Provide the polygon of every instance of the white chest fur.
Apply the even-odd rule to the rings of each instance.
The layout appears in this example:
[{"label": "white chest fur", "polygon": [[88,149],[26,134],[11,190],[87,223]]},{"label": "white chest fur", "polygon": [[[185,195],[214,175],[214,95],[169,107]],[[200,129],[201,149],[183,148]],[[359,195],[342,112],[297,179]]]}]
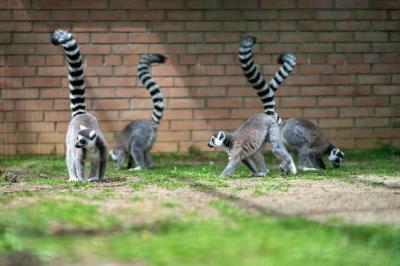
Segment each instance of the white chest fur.
[{"label": "white chest fur", "polygon": [[100,158],[100,151],[94,147],[90,149],[88,149],[86,150],[85,159],[86,161],[93,162],[98,161]]}]

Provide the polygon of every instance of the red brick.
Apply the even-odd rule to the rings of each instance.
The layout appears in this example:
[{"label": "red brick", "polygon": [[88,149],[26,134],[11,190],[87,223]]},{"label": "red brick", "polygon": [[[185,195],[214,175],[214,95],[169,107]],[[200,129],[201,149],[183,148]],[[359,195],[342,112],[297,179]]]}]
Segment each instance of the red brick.
[{"label": "red brick", "polygon": [[320,20],[351,20],[352,16],[352,15],[351,11],[346,11],[342,10],[338,11],[328,10],[330,11],[319,11],[317,14],[317,19]]},{"label": "red brick", "polygon": [[68,20],[79,21],[88,20],[89,18],[89,13],[88,11],[72,10],[53,10],[51,13],[51,19],[56,21],[60,20],[63,21]]},{"label": "red brick", "polygon": [[335,87],[331,86],[306,86],[308,87],[303,87],[300,89],[301,93],[301,95],[310,96],[329,95],[334,95],[335,93]]},{"label": "red brick", "polygon": [[322,98],[319,98],[319,105],[322,106],[351,106],[352,104],[352,98],[350,97],[326,97]]},{"label": "red brick", "polygon": [[25,9],[30,8],[30,1],[28,0],[12,1],[14,0],[4,0],[0,2],[0,9]]},{"label": "red brick", "polygon": [[2,89],[2,98],[5,99],[22,99],[37,98],[39,95],[39,90],[37,89]]},{"label": "red brick", "polygon": [[356,118],[356,121],[355,126],[358,127],[365,127],[369,128],[378,127],[387,127],[389,124],[389,120],[386,118]]},{"label": "red brick", "polygon": [[146,5],[145,0],[132,0],[128,1],[122,0],[111,0],[109,4],[109,8],[114,9],[123,9],[125,10],[130,9],[128,10],[135,9],[145,9]]},{"label": "red brick", "polygon": [[224,119],[225,120],[221,120],[215,119],[217,120],[211,120],[209,123],[209,128],[216,131],[219,130],[234,130],[240,127],[240,125],[245,121],[242,119],[232,119],[228,120]]},{"label": "red brick", "polygon": [[374,112],[374,111],[373,107],[356,107],[358,108],[352,107],[343,107],[345,108],[340,108],[339,113],[340,111],[340,117],[360,117],[373,116]]},{"label": "red brick", "polygon": [[28,121],[32,122],[41,121],[43,120],[43,112],[41,111],[18,111],[12,110],[14,111],[7,112],[5,113],[5,117],[6,121],[18,121],[16,122],[24,121]]},{"label": "red brick", "polygon": [[16,145],[10,145],[6,144],[4,145],[0,145],[0,154],[5,155],[16,155],[17,151],[16,150]]},{"label": "red brick", "polygon": [[50,122],[25,122],[21,123],[18,123],[18,124],[17,128],[18,132],[53,132],[55,128],[55,127],[54,123]]},{"label": "red brick", "polygon": [[190,11],[186,10],[182,11],[169,10],[167,13],[167,19],[170,20],[180,20],[184,21],[193,20],[201,20],[202,16],[202,12],[198,11]]},{"label": "red brick", "polygon": [[324,84],[335,84],[333,85],[342,84],[350,84],[354,83],[355,77],[352,75],[321,75],[321,83]]},{"label": "red brick", "polygon": [[318,35],[319,40],[322,42],[338,42],[351,41],[353,40],[352,33],[348,32],[330,32],[326,33],[322,32],[319,32]]},{"label": "red brick", "polygon": [[387,86],[374,86],[373,91],[374,94],[379,95],[400,95],[400,87],[396,85],[391,85]]},{"label": "red brick", "polygon": [[400,4],[398,1],[394,0],[373,0],[371,4],[372,8],[379,9],[400,9]]},{"label": "red brick", "polygon": [[350,0],[352,1],[344,0],[336,0],[335,5],[336,8],[344,8],[355,9],[359,10],[360,9],[369,8],[369,1],[367,0]]},{"label": "red brick", "polygon": [[[286,97],[281,99],[281,106],[288,107],[305,107],[314,106],[316,103],[315,97]],[[260,103],[261,105],[261,102]]]},{"label": "red brick", "polygon": [[208,99],[207,100],[207,107],[210,108],[223,108],[225,109],[231,107],[241,107],[242,105],[242,99],[240,98],[210,98]]},{"label": "red brick", "polygon": [[105,100],[101,99],[98,99],[94,101],[94,104],[93,109],[100,110],[104,110],[108,109],[115,110],[128,109],[129,107],[129,101],[126,99],[109,99]]},{"label": "red brick", "polygon": [[334,118],[338,117],[338,113],[337,108],[329,107],[331,108],[323,108],[320,107],[316,108],[304,108],[303,111],[303,116],[306,118]]},{"label": "red brick", "polygon": [[[243,19],[248,20],[277,20],[278,18],[278,12],[276,11],[269,11],[263,10],[249,11],[245,10],[243,13]],[[220,20],[228,20],[239,19],[241,18],[240,13],[233,13],[236,12],[240,12],[238,11],[226,11],[225,14],[222,13],[221,16],[219,15],[221,12],[217,11],[218,12],[213,12],[214,16],[215,17],[219,17]]]},{"label": "red brick", "polygon": [[314,8],[312,9],[319,8],[332,8],[333,6],[333,1],[331,0],[312,0],[308,1],[299,1],[298,6],[296,7],[301,8]]},{"label": "red brick", "polygon": [[156,142],[152,149],[153,152],[177,152],[178,150],[178,145],[177,143],[163,142]]},{"label": "red brick", "polygon": [[372,106],[381,105],[385,105],[389,104],[389,100],[388,97],[380,96],[372,96],[368,97],[356,97],[354,98],[354,102],[356,106]]},{"label": "red brick", "polygon": [[343,22],[336,22],[336,30],[343,31],[355,31],[370,30],[370,23],[366,21],[360,21],[354,22],[347,21]]},{"label": "red brick", "polygon": [[36,99],[38,100],[32,100],[18,101],[16,104],[16,109],[19,110],[48,110],[52,109],[53,103],[49,101],[44,101],[40,99]]},{"label": "red brick", "polygon": [[216,8],[221,6],[219,1],[211,0],[188,0],[186,1],[185,2],[185,7],[189,9],[209,9]]},{"label": "red brick", "polygon": [[175,108],[188,108],[192,109],[203,108],[205,107],[205,103],[204,99],[173,99],[173,98],[168,100],[168,108],[174,109]]},{"label": "red brick", "polygon": [[57,154],[57,149],[56,145],[52,144],[25,144],[23,145],[18,145],[17,148],[17,153],[20,154]]},{"label": "red brick", "polygon": [[195,120],[190,121],[184,120],[180,121],[178,120],[174,121],[171,121],[171,130],[193,130],[206,129],[207,127],[207,125],[206,120]]},{"label": "red brick", "polygon": [[319,123],[319,126],[322,128],[340,128],[353,127],[353,119],[343,118],[339,118],[341,119],[321,119]]},{"label": "red brick", "polygon": [[358,83],[361,84],[389,84],[391,80],[390,75],[359,75],[358,78]]}]

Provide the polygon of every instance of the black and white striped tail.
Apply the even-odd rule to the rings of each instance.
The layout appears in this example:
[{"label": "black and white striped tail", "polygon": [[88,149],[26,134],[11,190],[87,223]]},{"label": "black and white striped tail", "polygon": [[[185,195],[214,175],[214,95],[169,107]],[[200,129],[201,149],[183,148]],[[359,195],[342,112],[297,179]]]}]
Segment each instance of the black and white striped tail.
[{"label": "black and white striped tail", "polygon": [[269,84],[267,84],[257,66],[254,62],[252,54],[252,47],[256,42],[256,38],[253,36],[246,36],[242,41],[239,50],[239,58],[241,63],[241,67],[244,74],[255,90],[263,103],[264,111],[266,114],[275,116],[277,120],[281,120],[275,111],[275,102],[274,100],[275,92],[284,79],[286,79],[294,68],[295,64],[295,57],[293,54],[287,53],[282,54],[278,59],[278,63],[282,65],[271,80]]},{"label": "black and white striped tail", "polygon": [[164,107],[164,103],[162,95],[160,88],[155,82],[151,75],[149,68],[152,63],[164,63],[166,60],[166,56],[159,54],[150,54],[142,57],[137,68],[139,77],[142,82],[151,95],[154,107],[153,109],[152,120],[153,125],[156,126],[159,124],[162,118],[163,114]]},{"label": "black and white striped tail", "polygon": [[86,112],[85,99],[85,94],[84,73],[83,68],[82,59],[77,41],[73,38],[72,34],[64,30],[59,29],[53,32],[51,40],[54,45],[62,45],[68,60],[68,68],[69,72],[68,77],[69,83],[70,97],[71,103],[72,117]]}]

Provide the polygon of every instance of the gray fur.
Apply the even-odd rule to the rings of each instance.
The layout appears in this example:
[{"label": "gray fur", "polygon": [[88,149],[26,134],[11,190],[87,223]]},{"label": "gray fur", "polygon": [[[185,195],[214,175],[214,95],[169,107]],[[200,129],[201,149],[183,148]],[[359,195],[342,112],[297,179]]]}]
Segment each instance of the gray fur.
[{"label": "gray fur", "polygon": [[[283,122],[280,127],[283,141],[288,150],[298,153],[299,159],[299,169],[307,171],[312,170],[316,170],[319,168],[326,169],[325,165],[322,159],[322,155],[329,155],[329,159],[335,167],[339,167],[341,159],[343,158],[344,153],[335,147],[321,130],[311,122],[307,120],[295,118],[290,118]],[[306,166],[307,162],[311,163],[312,167],[311,169]]]},{"label": "gray fur", "polygon": [[107,143],[98,125],[97,120],[94,116],[86,112],[85,99],[85,89],[83,68],[82,59],[77,41],[73,37],[71,33],[60,29],[53,32],[52,37],[53,44],[58,45],[62,45],[68,60],[68,75],[70,94],[72,116],[66,136],[66,159],[69,175],[69,181],[82,181],[85,179],[84,170],[85,161],[91,164],[91,169],[89,175],[89,181],[101,180],[105,178],[105,172],[108,159],[107,148]]},{"label": "gray fur", "polygon": [[[231,133],[221,131],[217,134],[212,136],[208,145],[209,147],[224,146],[228,154],[229,163],[228,164],[221,174],[221,176],[227,176],[232,175],[238,165],[242,162],[249,168],[253,176],[266,176],[269,172],[264,160],[263,151],[265,141],[269,141],[271,145],[271,149],[274,155],[282,161],[281,168],[284,172],[295,174],[297,171],[292,159],[281,142],[279,128],[273,117],[265,114],[257,114],[252,116],[239,127],[235,132]],[[257,165],[260,169],[260,171],[257,170]]]},{"label": "gray fur", "polygon": [[[326,168],[322,158],[322,154],[329,154],[328,158],[335,167],[339,167],[344,155],[342,151],[335,147],[319,128],[307,120],[293,118],[283,122],[275,111],[275,103],[274,101],[275,93],[281,83],[287,78],[294,68],[296,64],[296,59],[293,54],[287,53],[280,55],[277,61],[281,66],[268,84],[266,82],[254,61],[252,54],[252,46],[256,43],[256,38],[252,36],[247,36],[242,41],[239,50],[239,58],[241,63],[241,67],[246,78],[257,92],[257,94],[263,103],[265,113],[274,117],[280,126],[281,130],[282,140],[288,150],[298,153],[299,157],[299,169],[304,170],[316,170],[319,168]],[[306,162],[310,162],[313,167],[311,168],[306,167]]]},{"label": "gray fur", "polygon": [[149,66],[153,63],[164,63],[167,57],[157,54],[151,54],[143,57],[140,61],[138,67],[138,73],[139,77],[152,97],[153,105],[153,111],[151,120],[138,120],[128,123],[116,138],[114,147],[109,153],[112,159],[116,161],[118,168],[122,168],[126,157],[128,157],[128,169],[131,168],[134,161],[136,164],[135,170],[149,169],[153,167],[153,162],[151,152],[152,147],[156,140],[157,134],[157,128],[163,116],[164,104],[162,95],[159,87],[153,79],[149,71]]}]

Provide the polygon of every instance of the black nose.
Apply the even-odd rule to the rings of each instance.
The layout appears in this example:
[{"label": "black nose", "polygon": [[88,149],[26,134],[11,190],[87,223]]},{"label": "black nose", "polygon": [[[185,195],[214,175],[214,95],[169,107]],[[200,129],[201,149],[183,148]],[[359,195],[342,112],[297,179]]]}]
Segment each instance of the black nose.
[{"label": "black nose", "polygon": [[208,145],[208,147],[212,148],[213,146],[213,144],[212,146],[209,142]]},{"label": "black nose", "polygon": [[82,146],[78,143],[76,143],[75,146],[77,148],[81,148]]}]

